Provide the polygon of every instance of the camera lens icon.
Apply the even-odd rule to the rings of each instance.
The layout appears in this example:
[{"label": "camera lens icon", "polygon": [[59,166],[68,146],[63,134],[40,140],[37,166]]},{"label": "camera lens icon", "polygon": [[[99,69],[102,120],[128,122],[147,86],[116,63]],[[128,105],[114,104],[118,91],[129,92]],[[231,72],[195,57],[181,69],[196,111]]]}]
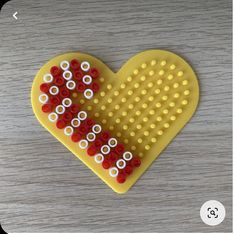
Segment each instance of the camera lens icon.
[{"label": "camera lens icon", "polygon": [[203,222],[208,225],[213,226],[220,225],[218,224],[222,223],[225,217],[226,213],[225,208],[221,202],[215,200],[211,200],[206,202],[202,205],[202,206],[200,210],[200,215]]},{"label": "camera lens icon", "polygon": [[218,213],[217,215],[218,209],[216,206],[213,210],[210,206],[207,210],[208,210],[209,214],[207,216],[208,218],[212,218],[214,215],[214,218],[218,218]]}]

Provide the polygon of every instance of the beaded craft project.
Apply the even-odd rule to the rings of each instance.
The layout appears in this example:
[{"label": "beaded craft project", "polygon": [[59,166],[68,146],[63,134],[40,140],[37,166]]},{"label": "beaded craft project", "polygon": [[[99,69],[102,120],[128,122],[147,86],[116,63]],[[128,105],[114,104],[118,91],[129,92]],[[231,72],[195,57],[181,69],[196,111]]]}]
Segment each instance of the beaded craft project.
[{"label": "beaded craft project", "polygon": [[117,193],[125,193],[137,180],[191,118],[196,109],[199,99],[199,88],[196,76],[190,65],[183,59],[177,55],[168,51],[160,50],[149,50],[137,54],[124,64],[116,74],[112,71],[100,60],[90,55],[77,52],[60,55],[47,62],[38,72],[33,82],[31,94],[31,100],[34,113],[41,124],[94,172]]}]

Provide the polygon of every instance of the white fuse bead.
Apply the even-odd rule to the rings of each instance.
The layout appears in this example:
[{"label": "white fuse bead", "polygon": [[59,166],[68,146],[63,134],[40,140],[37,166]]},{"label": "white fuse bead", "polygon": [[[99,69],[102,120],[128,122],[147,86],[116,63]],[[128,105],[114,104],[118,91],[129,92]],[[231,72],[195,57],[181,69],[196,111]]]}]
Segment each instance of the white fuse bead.
[{"label": "white fuse bead", "polygon": [[88,146],[88,141],[86,140],[81,140],[79,143],[79,147],[82,149],[86,149]]},{"label": "white fuse bead", "polygon": [[104,160],[104,156],[101,154],[96,154],[94,157],[95,162],[98,163],[102,163]]},{"label": "white fuse bead", "polygon": [[117,140],[114,138],[110,138],[108,142],[108,144],[110,147],[114,147],[117,146]]},{"label": "white fuse bead", "polygon": [[63,114],[65,111],[65,107],[62,105],[58,105],[55,110],[57,114]]},{"label": "white fuse bead", "polygon": [[70,107],[72,104],[72,100],[69,98],[64,98],[62,101],[62,105],[65,107]]},{"label": "white fuse bead", "polygon": [[92,130],[95,134],[99,134],[100,133],[102,129],[100,125],[99,124],[95,124],[92,128]]},{"label": "white fuse bead", "polygon": [[89,142],[93,142],[95,140],[96,136],[93,132],[89,132],[86,137]]},{"label": "white fuse bead", "polygon": [[66,80],[71,80],[72,78],[72,72],[71,72],[67,70],[68,71],[64,71],[63,74],[63,78]]},{"label": "white fuse bead", "polygon": [[110,147],[107,145],[103,145],[101,148],[101,153],[105,155],[109,154],[110,152]]},{"label": "white fuse bead", "polygon": [[84,75],[86,76],[83,76],[82,80],[84,84],[88,84],[87,85],[91,84],[92,80],[92,77],[88,75]]},{"label": "white fuse bead", "polygon": [[118,170],[116,167],[113,167],[109,169],[109,175],[112,177],[116,177],[117,176],[119,171]]},{"label": "white fuse bead", "polygon": [[49,90],[50,94],[53,95],[57,95],[59,92],[59,88],[56,86],[51,86]]},{"label": "white fuse bead", "polygon": [[125,168],[126,164],[126,161],[122,159],[120,159],[116,162],[116,166],[120,169],[121,169]]},{"label": "white fuse bead", "polygon": [[84,60],[81,64],[81,69],[84,71],[88,71],[90,69],[90,65],[89,62],[85,61]]},{"label": "white fuse bead", "polygon": [[53,80],[53,76],[50,74],[45,74],[43,77],[44,82],[49,83],[51,83]]},{"label": "white fuse bead", "polygon": [[76,86],[76,83],[74,81],[70,80],[68,82],[67,80],[66,87],[70,90],[74,90]]},{"label": "white fuse bead", "polygon": [[49,114],[48,117],[49,121],[54,122],[56,122],[58,118],[58,115],[55,113],[53,112]]},{"label": "white fuse bead", "polygon": [[71,136],[73,133],[73,128],[71,126],[67,126],[66,128],[65,126],[64,133],[66,136]]},{"label": "white fuse bead", "polygon": [[91,99],[94,95],[93,91],[90,89],[86,89],[84,92],[84,97],[87,99]]},{"label": "white fuse bead", "polygon": [[123,157],[126,161],[130,161],[133,157],[132,153],[128,151],[127,151],[123,153]]},{"label": "white fuse bead", "polygon": [[61,62],[60,65],[61,69],[64,70],[64,71],[69,69],[69,65],[70,66],[68,61],[65,60]]},{"label": "white fuse bead", "polygon": [[84,111],[80,111],[77,116],[79,120],[80,119],[82,121],[86,119],[87,117],[87,113]]},{"label": "white fuse bead", "polygon": [[45,94],[41,94],[39,97],[39,101],[43,104],[45,104],[49,99],[48,95]]},{"label": "white fuse bead", "polygon": [[73,118],[71,122],[71,125],[76,128],[77,127],[79,127],[81,122],[80,121],[78,118]]}]

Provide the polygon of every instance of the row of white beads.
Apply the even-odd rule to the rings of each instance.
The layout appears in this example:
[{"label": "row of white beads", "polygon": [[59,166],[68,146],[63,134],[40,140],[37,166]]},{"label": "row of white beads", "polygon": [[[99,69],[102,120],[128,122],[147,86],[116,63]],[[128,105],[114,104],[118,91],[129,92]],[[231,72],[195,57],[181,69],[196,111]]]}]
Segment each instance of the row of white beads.
[{"label": "row of white beads", "polygon": [[[60,65],[61,69],[65,71],[67,71],[69,69],[70,65],[68,61],[65,60],[61,62]],[[86,72],[87,71],[90,69],[90,63],[86,61],[83,61],[81,64],[81,69]]]}]

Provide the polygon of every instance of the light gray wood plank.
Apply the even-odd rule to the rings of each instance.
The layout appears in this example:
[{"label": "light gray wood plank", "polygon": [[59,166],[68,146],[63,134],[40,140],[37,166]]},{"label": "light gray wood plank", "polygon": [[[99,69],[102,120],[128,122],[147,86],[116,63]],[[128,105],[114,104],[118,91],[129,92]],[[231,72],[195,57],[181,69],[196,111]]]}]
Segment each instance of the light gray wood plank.
[{"label": "light gray wood plank", "polygon": [[[157,0],[115,1],[76,0],[60,1],[13,0],[4,6],[0,15],[0,177],[0,221],[7,232],[125,232],[232,232],[232,46],[232,4],[230,0],[199,0],[161,1]],[[99,57],[113,69],[117,71],[126,60],[140,51],[152,48],[167,49],[179,54],[192,64],[199,78],[201,90],[201,98],[199,108],[190,122],[127,194],[118,196],[109,188],[45,130],[39,124],[33,114],[30,103],[30,90],[33,79],[38,69],[48,60],[55,55],[69,51],[83,51]],[[215,227],[206,226],[200,219],[199,214],[200,207],[205,201],[212,199],[220,200],[225,206],[227,214],[223,223]],[[15,21],[11,15],[17,10],[19,19]]]}]

